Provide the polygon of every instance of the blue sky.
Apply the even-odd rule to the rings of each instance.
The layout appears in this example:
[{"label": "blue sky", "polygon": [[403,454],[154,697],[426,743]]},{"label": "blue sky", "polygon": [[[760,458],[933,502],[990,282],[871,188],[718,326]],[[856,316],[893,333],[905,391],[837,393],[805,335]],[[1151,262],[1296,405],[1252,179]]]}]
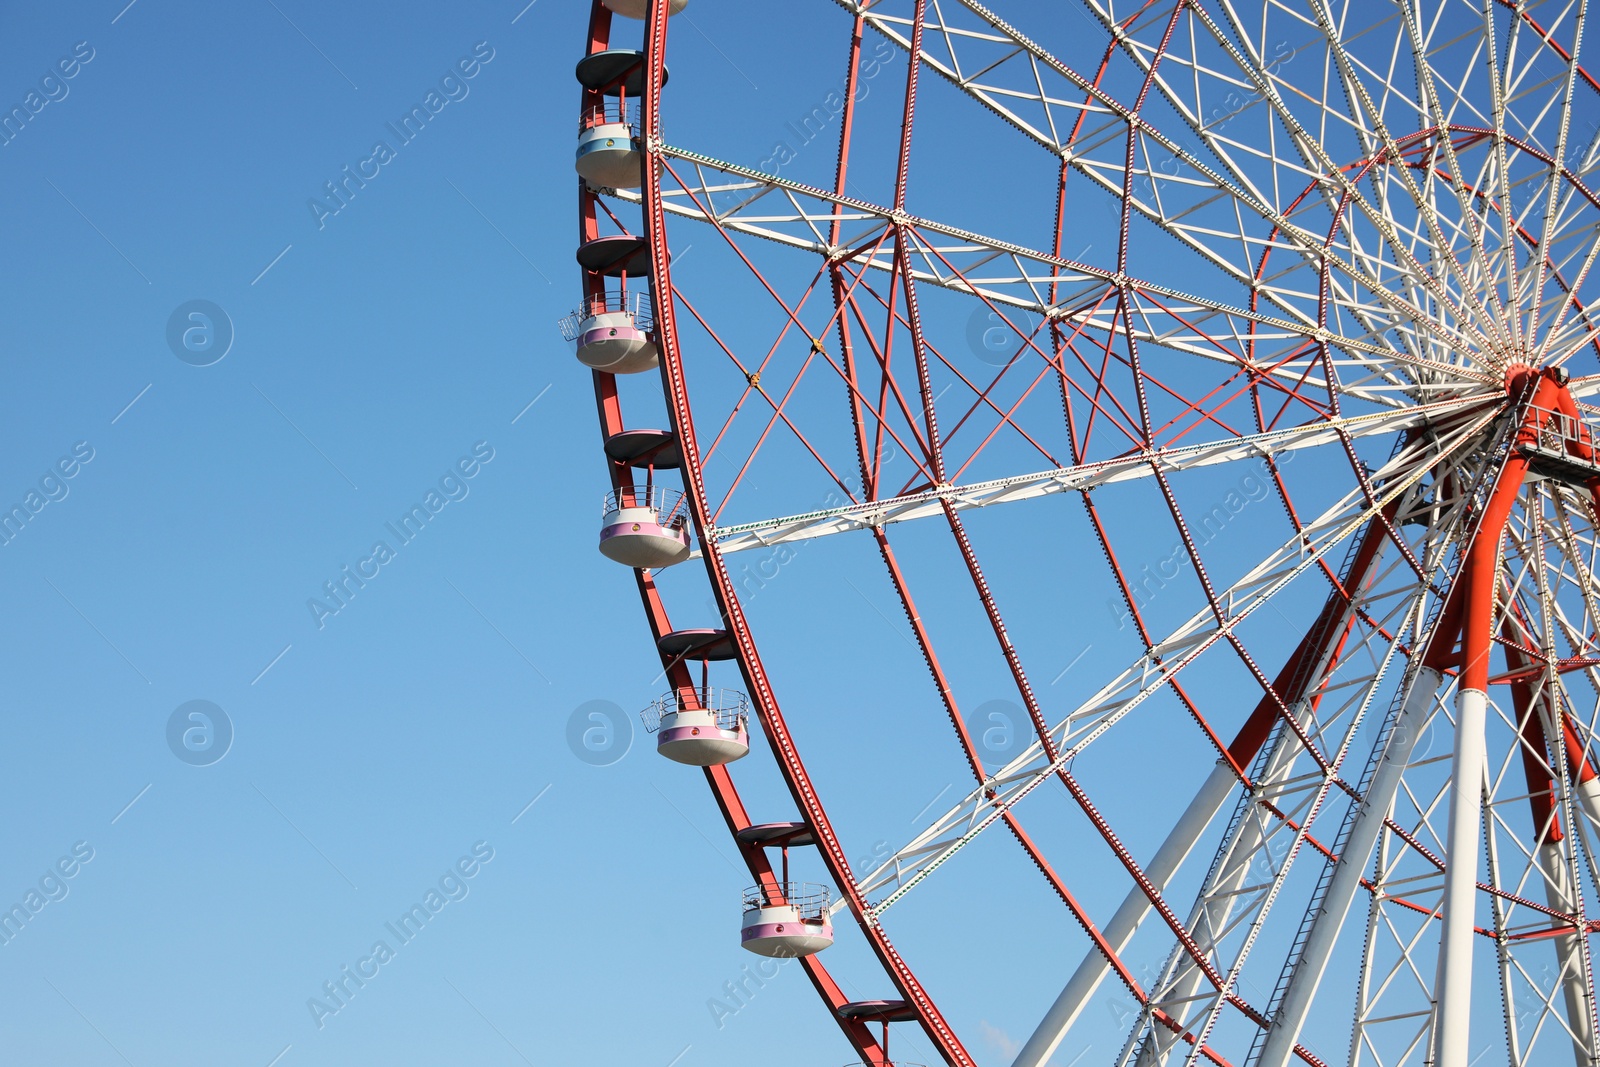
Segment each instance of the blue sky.
[{"label": "blue sky", "polygon": [[[605,479],[589,381],[555,331],[578,297],[573,126],[587,5],[554,0],[411,5],[102,0],[8,9],[0,50],[0,106],[38,107],[0,149],[5,238],[0,503],[30,515],[0,548],[6,773],[0,777],[0,902],[43,900],[0,952],[0,1060],[77,1065],[554,1063],[584,1059],[652,1067],[845,1062],[851,1053],[792,963],[755,982],[736,940],[743,871],[699,774],[656,758],[634,714],[663,688],[631,577],[593,549]],[[967,774],[871,542],[841,539],[735,565],[775,678],[849,849],[866,860],[898,845],[968,788]],[[1087,944],[1009,842],[985,840],[904,913],[905,950],[983,1064],[1006,1064]],[[673,28],[670,138],[758,166],[837,82],[849,23],[840,13],[697,0]],[[970,520],[1049,710],[1069,708],[1138,650],[1079,508]],[[927,133],[928,153],[1017,152],[1016,163],[921,186],[960,224],[1048,247],[1049,163],[948,94]],[[949,584],[949,539],[910,530],[897,542],[965,700],[1004,757],[1026,724],[969,591]],[[1170,796],[1188,796],[1211,762],[1178,708],[1151,701],[1152,729],[1173,731],[1163,789],[1122,791],[1114,773],[1085,768],[1086,781],[1122,796],[1121,824],[1137,852],[1153,850]],[[1282,510],[1253,498],[1216,550],[1236,566],[1283,538]],[[1169,558],[1172,529],[1145,524],[1152,497],[1111,510],[1132,569]],[[686,256],[681,277],[727,314],[752,296],[726,258]],[[794,817],[760,738],[739,783],[760,820]],[[929,299],[950,348],[977,373],[994,362],[965,306]],[[846,930],[827,959],[854,996],[888,996],[857,935]],[[615,710],[620,758],[601,766],[570,747],[572,717]],[[1130,1007],[1107,990],[1063,1052],[1110,1051]],[[1059,798],[1035,826],[1062,863],[1099,843]],[[686,626],[710,623],[704,574],[686,567],[661,582]],[[763,471],[776,511],[820,505],[827,485]],[[905,60],[896,55],[876,78],[865,123],[892,117]],[[348,968],[372,975],[334,1011],[307,1006]],[[427,128],[407,142],[389,129],[431,92],[443,98]],[[802,145],[787,176],[825,182],[834,151]],[[439,909],[409,941],[389,928],[432,891]],[[190,730],[215,730],[227,750],[212,760],[177,752]],[[1247,471],[1195,477],[1193,501],[1219,501]],[[408,542],[390,528],[433,493],[432,520]],[[893,164],[891,152],[863,160],[857,177],[875,196]],[[1088,880],[1083,899],[1107,914],[1124,887]],[[1291,640],[1273,624],[1252,637],[1273,665]],[[895,1055],[934,1061],[920,1034],[896,1034]],[[354,570],[368,577],[342,605],[324,591]],[[368,177],[339,205],[324,190],[353,172]],[[1194,605],[1157,596],[1152,617],[1175,621]],[[1309,614],[1321,600],[1313,589],[1285,606]]]}]

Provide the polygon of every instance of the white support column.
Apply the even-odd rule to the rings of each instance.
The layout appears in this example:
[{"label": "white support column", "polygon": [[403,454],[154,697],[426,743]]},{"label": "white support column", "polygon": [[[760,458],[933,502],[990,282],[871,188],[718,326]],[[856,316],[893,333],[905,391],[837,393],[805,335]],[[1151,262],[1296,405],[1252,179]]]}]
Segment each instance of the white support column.
[{"label": "white support column", "polygon": [[1395,725],[1356,816],[1323,902],[1269,1031],[1257,1067],[1285,1067],[1294,1055],[1294,1048],[1383,824],[1388,816],[1403,773],[1430,710],[1441,679],[1440,671],[1422,666],[1412,678]]},{"label": "white support column", "polygon": [[1575,797],[1578,801],[1583,814],[1589,820],[1596,835],[1600,835],[1600,776],[1583,781],[1580,774],[1573,788]]},{"label": "white support column", "polygon": [[1435,1067],[1468,1067],[1471,1008],[1472,961],[1474,946],[1478,867],[1481,856],[1482,792],[1486,761],[1486,693],[1476,689],[1462,689],[1458,691],[1452,786],[1445,860],[1446,866],[1433,1035]]},{"label": "white support column", "polygon": [[[1110,963],[1097,948],[1092,948],[1017,1056],[1012,1067],[1043,1067],[1110,971]],[[1219,761],[1144,871],[1157,890],[1164,890],[1167,882],[1179,868],[1238,782],[1229,765]],[[1122,952],[1151,908],[1150,900],[1140,888],[1134,887],[1101,933],[1116,952]]]},{"label": "white support column", "polygon": [[[1593,1047],[1593,1017],[1589,1000],[1581,943],[1577,934],[1562,934],[1553,939],[1568,1022],[1574,1036],[1575,1059],[1579,1067],[1590,1067],[1593,1061],[1590,1051]],[[1565,850],[1559,841],[1545,841],[1539,846],[1537,856],[1541,871],[1546,881],[1546,898],[1551,909],[1563,913],[1575,911],[1575,899]]]},{"label": "white support column", "polygon": [[[1211,880],[1204,886],[1186,923],[1203,952],[1214,949],[1212,938],[1232,925],[1234,909],[1239,904],[1237,893],[1251,875],[1253,864],[1270,832],[1265,823],[1272,821],[1252,803],[1239,824],[1236,836],[1220,858]],[[1203,970],[1190,959],[1180,956],[1168,986],[1159,994],[1166,1010],[1176,1015],[1203,1006],[1195,1001],[1206,981]],[[1297,736],[1285,730],[1258,778],[1257,802],[1264,799],[1278,800],[1273,788],[1292,776],[1303,749]],[[1153,1027],[1140,1051],[1135,1067],[1158,1067],[1167,1060],[1184,1036],[1163,1027]]]}]

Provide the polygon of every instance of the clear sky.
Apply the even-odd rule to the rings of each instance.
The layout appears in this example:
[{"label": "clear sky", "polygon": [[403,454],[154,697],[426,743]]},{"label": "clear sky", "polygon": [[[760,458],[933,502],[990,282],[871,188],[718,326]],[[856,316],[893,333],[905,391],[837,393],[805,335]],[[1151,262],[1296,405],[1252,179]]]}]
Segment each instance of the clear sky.
[{"label": "clear sky", "polygon": [[[0,508],[19,515],[0,537],[5,774],[0,774],[0,905],[24,904],[31,916],[0,948],[0,1061],[58,1065],[629,1064],[637,1067],[831,1064],[853,1058],[794,964],[753,979],[737,933],[744,873],[699,774],[656,758],[635,716],[663,687],[631,577],[593,549],[605,480],[589,380],[555,330],[578,298],[573,134],[587,5],[573,0],[313,5],[301,0],[94,0],[6,7],[0,22],[0,111],[23,110],[0,137],[5,256],[0,265]],[[865,861],[899,845],[971,784],[871,543],[815,543],[740,571],[777,680],[849,848]],[[1010,843],[985,841],[905,915],[908,953],[982,1063],[1007,1064],[1087,945]],[[671,139],[766,166],[839,79],[849,21],[836,9],[697,0],[674,26]],[[972,519],[1048,708],[1067,709],[1138,652],[1077,510],[1071,527]],[[969,592],[937,582],[920,587],[993,758],[1015,753],[1025,722]],[[949,173],[951,222],[1049,247],[1050,161],[1029,155],[985,189],[959,167]],[[1141,855],[1157,843],[1167,788],[1186,798],[1211,764],[1197,733],[1174,731],[1161,789],[1123,791],[1122,829]],[[1242,489],[1248,507],[1217,549],[1247,561],[1284,537],[1286,524],[1233,470],[1187,483],[1199,503]],[[1011,136],[948,92],[928,142],[954,159]],[[931,298],[929,315],[973,373],[995,364],[985,322]],[[1107,990],[1061,1057],[1109,1053],[1132,1006]],[[758,821],[793,818],[760,738],[740,781]],[[1172,530],[1142,525],[1143,496],[1122,515],[1131,571],[1171,556]],[[828,956],[854,997],[888,996],[854,932]],[[1039,830],[1063,866],[1099,843],[1060,803]],[[703,573],[663,580],[685,625],[710,623]],[[949,565],[948,544],[908,532],[901,543],[914,577]],[[570,740],[592,710],[615,723],[617,750],[598,759]],[[706,247],[682,272],[709,302],[733,268]],[[761,473],[796,511],[821,503],[826,485]],[[803,144],[783,173],[822,182],[834,152]],[[891,115],[905,59],[886,59],[872,107]],[[433,118],[409,139],[393,127],[433,93]],[[1124,889],[1090,882],[1078,888],[1103,915]],[[859,171],[871,193],[894,159],[888,148]],[[1265,631],[1254,638],[1274,668],[1289,638]],[[433,905],[420,934],[393,929],[418,904]],[[909,1033],[895,1055],[934,1062],[925,1042]],[[395,529],[419,504],[432,517],[417,535]],[[1153,730],[1188,721],[1153,700]],[[1187,613],[1175,596],[1150,610],[1172,621]]]}]

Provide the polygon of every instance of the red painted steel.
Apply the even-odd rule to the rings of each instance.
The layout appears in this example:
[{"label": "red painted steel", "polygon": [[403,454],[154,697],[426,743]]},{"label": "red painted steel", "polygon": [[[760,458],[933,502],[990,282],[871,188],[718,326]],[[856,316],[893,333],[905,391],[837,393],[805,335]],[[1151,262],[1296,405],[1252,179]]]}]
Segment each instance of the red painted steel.
[{"label": "red painted steel", "polygon": [[[802,957],[801,967],[846,1037],[867,1065],[887,1064],[887,1052],[863,1021],[841,1017],[837,1010],[850,1001],[818,956]],[[752,824],[726,767],[705,768],[706,780],[731,835]],[[626,428],[613,374],[595,370],[593,375],[602,441]],[[651,576],[643,570],[634,572],[653,640],[674,629]],[[779,882],[763,848],[734,842],[752,877],[760,884],[771,887]],[[579,181],[580,243],[598,236],[597,206],[604,204]],[[592,2],[588,52],[603,50],[608,44],[611,14],[598,0]],[[662,665],[673,687],[691,686],[695,683],[688,665],[661,654]],[[631,483],[633,474],[626,464],[609,463],[611,479],[615,489]],[[585,297],[604,291],[604,278],[587,272],[583,280]],[[585,92],[585,104],[591,94]]]},{"label": "red painted steel", "polygon": [[[683,475],[695,526],[702,535],[704,561],[721,613],[739,651],[739,664],[760,722],[767,735],[792,797],[817,839],[819,855],[853,911],[868,942],[901,996],[917,1013],[919,1023],[942,1058],[954,1067],[975,1067],[975,1063],[880,926],[863,921],[867,904],[856,887],[844,849],[812,784],[770,684],[718,545],[703,534],[709,525],[709,515],[686,378],[675,326],[676,311],[661,189],[664,165],[656,151],[660,134],[660,80],[664,64],[668,17],[665,3],[652,3],[646,31],[647,73],[641,125],[645,172],[644,190],[645,228],[651,244],[656,320],[660,337],[662,381],[684,457]],[[862,1053],[882,1061],[882,1050],[875,1045]]]}]

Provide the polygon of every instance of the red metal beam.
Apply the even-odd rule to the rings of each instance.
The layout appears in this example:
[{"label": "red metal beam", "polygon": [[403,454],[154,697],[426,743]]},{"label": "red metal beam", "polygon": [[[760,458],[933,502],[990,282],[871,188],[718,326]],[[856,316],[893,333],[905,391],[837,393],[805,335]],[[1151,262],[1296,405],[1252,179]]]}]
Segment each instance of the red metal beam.
[{"label": "red metal beam", "polygon": [[[738,653],[738,662],[761,726],[766,734],[791,795],[817,841],[817,852],[855,915],[869,945],[904,1000],[916,1011],[919,1022],[940,1056],[952,1067],[977,1067],[972,1058],[879,925],[864,921],[866,903],[852,879],[848,859],[800,756],[766,672],[718,544],[704,534],[710,523],[701,460],[697,445],[685,369],[676,332],[676,311],[661,185],[664,163],[656,150],[660,133],[660,86],[663,78],[669,6],[659,0],[652,4],[646,32],[647,71],[641,135],[645,144],[643,196],[646,234],[650,240],[662,382],[683,456],[683,473],[693,519],[703,545],[703,561],[720,609]],[[876,1045],[862,1054],[882,1056]]]}]

